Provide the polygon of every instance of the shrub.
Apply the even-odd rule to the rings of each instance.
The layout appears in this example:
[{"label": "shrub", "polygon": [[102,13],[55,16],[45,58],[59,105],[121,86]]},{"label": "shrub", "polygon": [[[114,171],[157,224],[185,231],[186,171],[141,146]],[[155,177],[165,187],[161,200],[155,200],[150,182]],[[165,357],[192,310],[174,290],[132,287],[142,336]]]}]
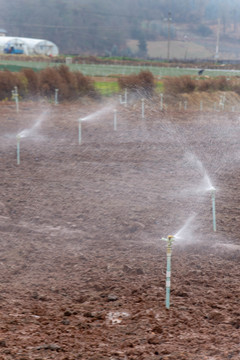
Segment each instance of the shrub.
[{"label": "shrub", "polygon": [[83,75],[81,72],[77,71],[73,73],[75,77],[76,81],[76,85],[78,93],[79,96],[83,96],[87,95],[93,97],[98,97],[99,95],[95,88],[94,89],[94,84],[92,80],[88,77]]},{"label": "shrub", "polygon": [[196,87],[196,83],[195,82],[190,76],[186,75],[178,77],[166,77],[163,82],[164,84],[164,88],[166,93],[170,93],[174,94],[181,93],[189,93],[194,91]]},{"label": "shrub", "polygon": [[31,69],[29,68],[25,68],[27,69],[23,69],[22,72],[25,77],[27,80],[27,91],[30,96],[35,96],[38,94],[39,86],[39,78],[38,74]]},{"label": "shrub", "polygon": [[64,88],[64,92],[59,91],[59,98],[62,99],[70,100],[76,98],[77,96],[77,82],[74,73],[70,72],[69,68],[65,65],[61,65],[61,66],[57,68],[57,71],[60,76],[61,80],[61,87],[62,91]]},{"label": "shrub", "polygon": [[43,96],[50,96],[50,97],[55,93],[55,89],[59,89],[60,94],[65,94],[66,90],[63,84],[62,85],[61,77],[57,70],[53,68],[46,68],[39,72],[39,84],[40,94]]},{"label": "shrub", "polygon": [[219,77],[208,79],[202,79],[198,81],[197,86],[197,90],[200,91],[225,91],[229,89],[230,85],[227,80],[225,76],[219,76]]},{"label": "shrub", "polygon": [[5,70],[4,71],[0,71],[0,100],[6,99],[7,98],[11,98],[12,94],[12,89],[13,91],[14,87],[19,85],[18,82],[18,80],[16,74],[9,72],[11,71]]},{"label": "shrub", "polygon": [[124,76],[118,79],[118,82],[120,89],[127,89],[134,92],[138,92],[141,95],[152,95],[154,90],[155,85],[154,78],[153,74],[149,71],[143,71],[138,74],[139,75],[133,74],[128,76]]}]

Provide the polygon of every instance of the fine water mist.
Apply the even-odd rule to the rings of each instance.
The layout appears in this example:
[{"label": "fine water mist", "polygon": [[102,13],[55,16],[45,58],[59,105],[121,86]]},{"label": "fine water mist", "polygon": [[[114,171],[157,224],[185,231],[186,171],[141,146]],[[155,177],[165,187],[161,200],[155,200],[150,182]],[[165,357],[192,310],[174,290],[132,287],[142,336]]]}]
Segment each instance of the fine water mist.
[{"label": "fine water mist", "polygon": [[111,104],[107,105],[93,113],[86,116],[82,118],[81,117],[81,121],[90,121],[96,119],[101,116],[111,111],[113,111],[114,107],[114,104]]},{"label": "fine water mist", "polygon": [[197,169],[201,175],[202,176],[202,180],[200,185],[195,189],[197,193],[198,192],[202,192],[216,190],[212,183],[212,182],[209,175],[208,174],[206,168],[204,167],[202,162],[192,153],[186,153],[186,157],[187,161]]},{"label": "fine water mist", "polygon": [[195,213],[190,216],[182,227],[173,235],[176,242],[180,243],[189,242],[187,243],[194,241],[194,239],[193,235],[194,231],[193,220],[195,219],[196,215]]},{"label": "fine water mist", "polygon": [[27,137],[31,135],[31,136],[35,136],[37,131],[41,125],[44,120],[46,120],[48,113],[49,115],[49,110],[45,110],[37,119],[31,128],[25,129],[18,133],[16,137],[23,138]]}]

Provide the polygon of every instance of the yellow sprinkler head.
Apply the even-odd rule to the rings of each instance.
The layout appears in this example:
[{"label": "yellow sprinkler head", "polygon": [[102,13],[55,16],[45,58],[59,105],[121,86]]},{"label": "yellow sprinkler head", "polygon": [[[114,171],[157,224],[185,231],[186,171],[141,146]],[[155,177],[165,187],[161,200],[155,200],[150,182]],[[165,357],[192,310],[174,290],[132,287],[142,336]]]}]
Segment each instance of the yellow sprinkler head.
[{"label": "yellow sprinkler head", "polygon": [[173,235],[169,235],[167,238],[168,243],[168,247],[171,247],[174,240],[174,236]]}]

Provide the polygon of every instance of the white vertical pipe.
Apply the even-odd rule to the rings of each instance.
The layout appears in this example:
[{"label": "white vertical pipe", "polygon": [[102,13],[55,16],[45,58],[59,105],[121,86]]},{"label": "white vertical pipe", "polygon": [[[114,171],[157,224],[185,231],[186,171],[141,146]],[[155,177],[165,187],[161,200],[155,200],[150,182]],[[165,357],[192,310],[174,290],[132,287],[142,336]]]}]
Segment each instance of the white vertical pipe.
[{"label": "white vertical pipe", "polygon": [[118,130],[117,129],[117,111],[118,110],[114,109],[114,131]]}]

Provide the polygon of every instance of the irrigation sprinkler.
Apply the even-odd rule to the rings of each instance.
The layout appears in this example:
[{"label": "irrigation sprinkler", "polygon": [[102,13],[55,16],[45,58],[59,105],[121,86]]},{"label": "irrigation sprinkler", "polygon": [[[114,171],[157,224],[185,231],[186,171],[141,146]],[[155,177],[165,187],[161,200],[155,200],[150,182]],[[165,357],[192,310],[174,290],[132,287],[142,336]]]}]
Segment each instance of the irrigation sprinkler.
[{"label": "irrigation sprinkler", "polygon": [[163,95],[161,92],[160,97],[160,109],[162,112],[163,108]]},{"label": "irrigation sprinkler", "polygon": [[167,260],[166,279],[166,302],[165,300],[166,308],[169,309],[170,307],[170,297],[171,279],[171,263],[172,245],[174,240],[174,236],[172,235],[170,235],[166,238],[165,238],[160,239],[167,242]]},{"label": "irrigation sprinkler", "polygon": [[127,94],[127,89],[125,89],[125,108],[127,105],[127,98],[128,92]]},{"label": "irrigation sprinkler", "polygon": [[58,95],[59,89],[55,89],[55,105],[58,105]]},{"label": "irrigation sprinkler", "polygon": [[200,101],[200,111],[204,110],[203,109],[203,103],[204,102]]},{"label": "irrigation sprinkler", "polygon": [[188,105],[187,101],[184,101],[184,110],[187,110],[187,105]]},{"label": "irrigation sprinkler", "polygon": [[20,163],[20,142],[21,136],[19,134],[16,136],[17,142],[17,165],[21,164]]},{"label": "irrigation sprinkler", "polygon": [[127,89],[125,89],[124,97],[124,101],[122,98],[122,95],[119,95],[120,103],[120,104],[125,105],[126,108],[127,104]]},{"label": "irrigation sprinkler", "polygon": [[17,86],[15,86],[13,91],[12,92],[12,97],[15,101],[16,105],[16,111],[18,114],[19,110],[19,99],[18,90]]},{"label": "irrigation sprinkler", "polygon": [[117,129],[117,111],[118,110],[114,109],[114,131],[118,130]]},{"label": "irrigation sprinkler", "polygon": [[144,98],[141,99],[142,105],[142,119],[144,119],[145,115],[145,105],[144,100],[145,102]]},{"label": "irrigation sprinkler", "polygon": [[81,145],[82,139],[82,128],[81,130],[82,126],[82,120],[80,117],[78,120],[78,139],[79,145]]},{"label": "irrigation sprinkler", "polygon": [[219,105],[223,112],[223,109],[224,111],[226,97],[225,94],[221,96],[220,99]]},{"label": "irrigation sprinkler", "polygon": [[216,190],[213,186],[211,190],[212,203],[212,207],[213,223],[213,231],[216,232],[216,218],[215,203],[215,198]]}]

